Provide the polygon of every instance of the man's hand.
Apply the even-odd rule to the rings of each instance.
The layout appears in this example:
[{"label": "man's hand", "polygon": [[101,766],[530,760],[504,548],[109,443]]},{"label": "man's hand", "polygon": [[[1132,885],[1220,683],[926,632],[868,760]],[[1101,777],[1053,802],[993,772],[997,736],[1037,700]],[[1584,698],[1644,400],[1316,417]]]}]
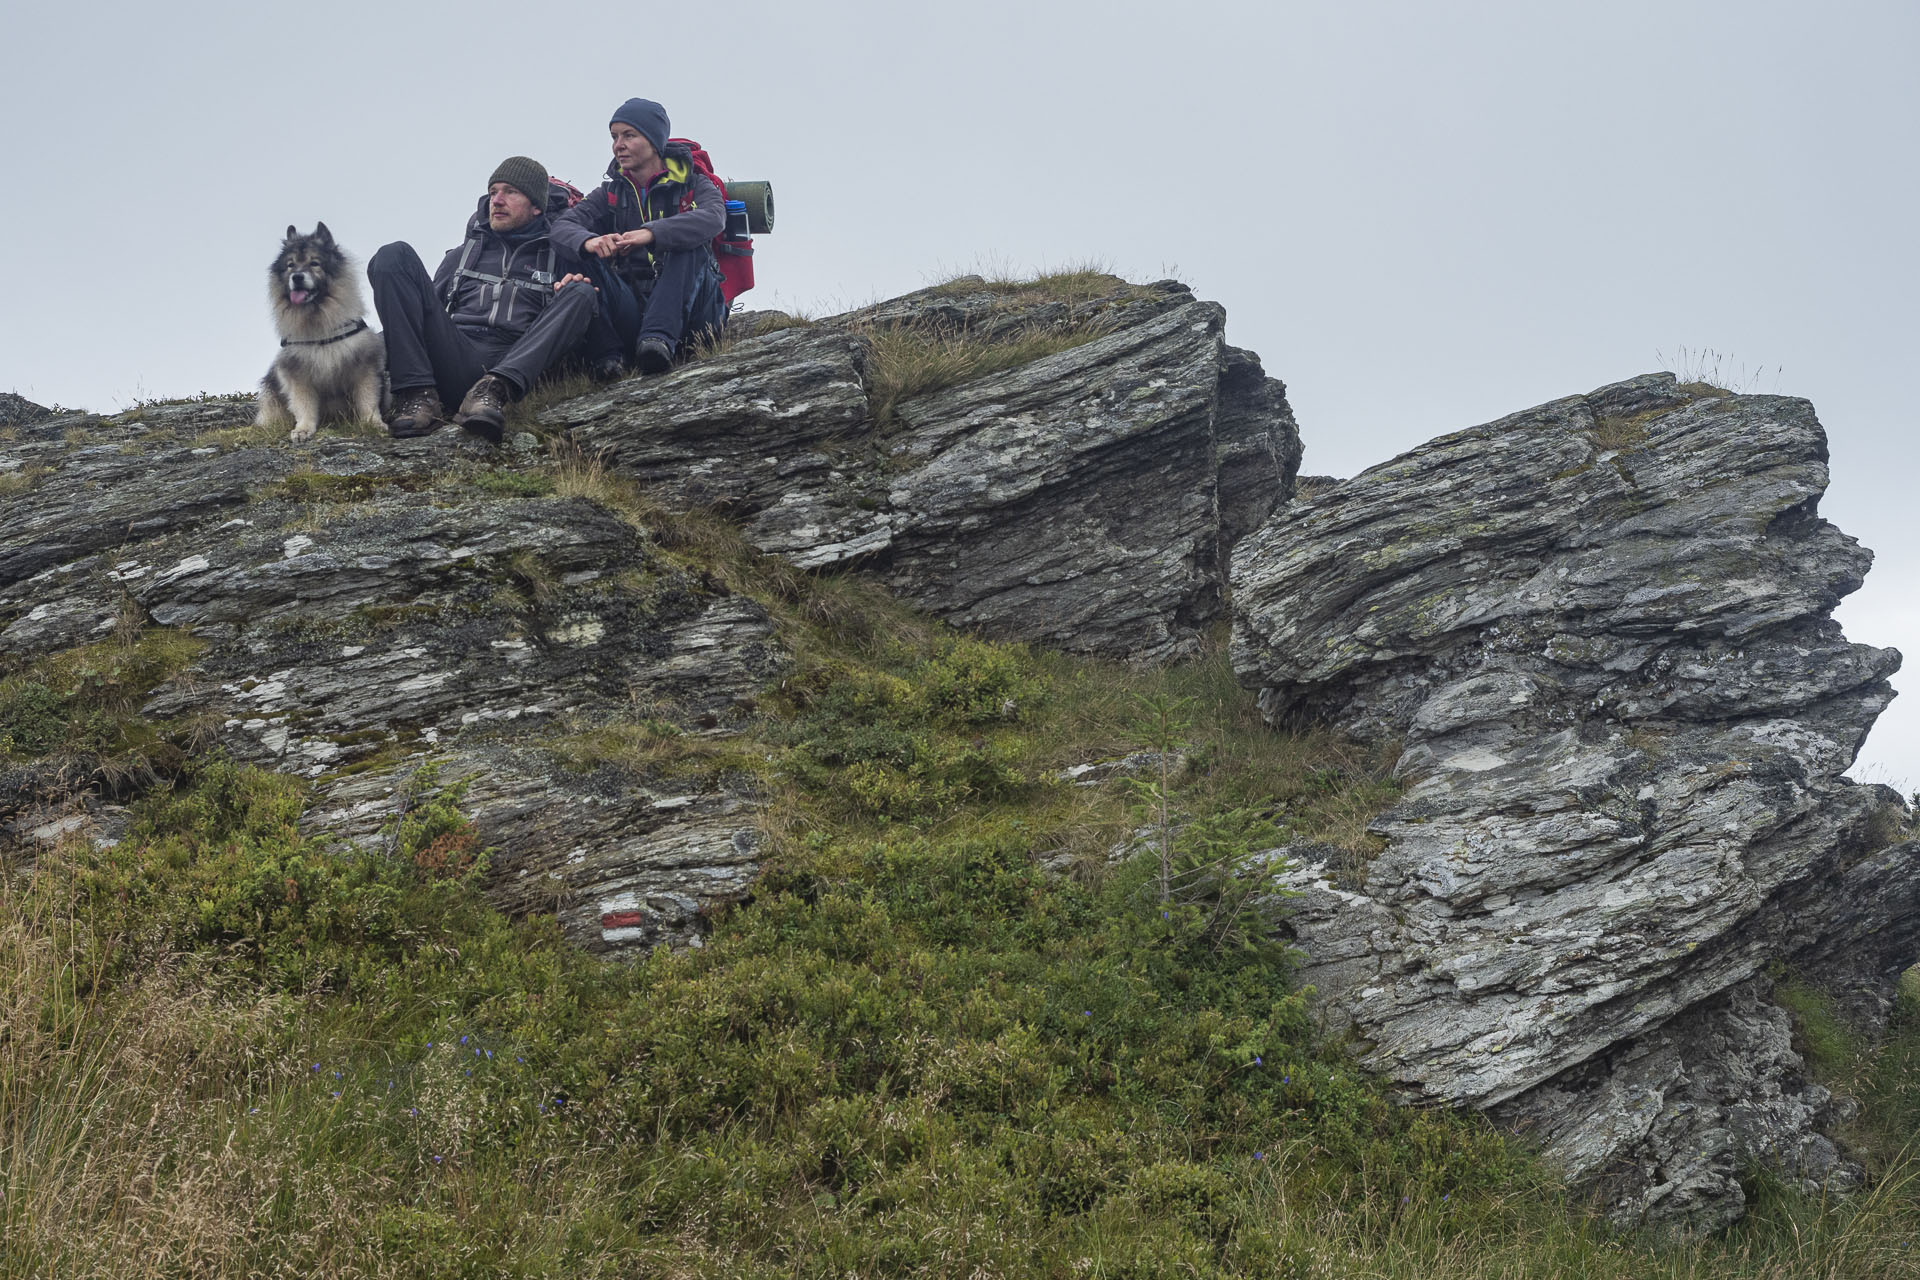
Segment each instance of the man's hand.
[{"label": "man's hand", "polygon": [[589,238],[583,244],[582,249],[602,259],[610,259],[622,252],[619,242],[621,237],[615,235],[602,235]]},{"label": "man's hand", "polygon": [[583,275],[576,273],[569,273],[555,283],[553,291],[557,292],[569,284],[574,282],[591,283],[589,279]]}]

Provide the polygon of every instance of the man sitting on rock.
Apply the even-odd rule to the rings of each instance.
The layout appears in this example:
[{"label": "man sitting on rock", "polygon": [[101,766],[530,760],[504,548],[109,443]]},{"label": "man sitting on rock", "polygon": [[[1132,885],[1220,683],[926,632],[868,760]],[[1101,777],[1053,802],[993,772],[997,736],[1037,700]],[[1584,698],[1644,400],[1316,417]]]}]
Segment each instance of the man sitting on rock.
[{"label": "man sitting on rock", "polygon": [[669,141],[669,116],[659,103],[634,97],[614,111],[609,127],[614,157],[604,183],[554,220],[553,241],[582,262],[601,292],[601,313],[586,344],[596,377],[618,376],[629,359],[644,373],[665,372],[692,338],[721,329],[727,312],[711,243],[725,223],[724,201],[715,183],[691,165],[689,148]]},{"label": "man sitting on rock", "polygon": [[427,435],[443,425],[444,404],[458,402],[454,423],[497,444],[503,438],[505,405],[523,396],[552,365],[579,345],[596,310],[595,290],[582,274],[560,275],[546,211],[550,189],[546,169],[533,159],[515,155],[497,166],[460,247],[450,250],[431,280],[414,248],[398,241],[381,247],[368,264],[368,275],[385,339],[395,411],[389,429],[395,437]]}]

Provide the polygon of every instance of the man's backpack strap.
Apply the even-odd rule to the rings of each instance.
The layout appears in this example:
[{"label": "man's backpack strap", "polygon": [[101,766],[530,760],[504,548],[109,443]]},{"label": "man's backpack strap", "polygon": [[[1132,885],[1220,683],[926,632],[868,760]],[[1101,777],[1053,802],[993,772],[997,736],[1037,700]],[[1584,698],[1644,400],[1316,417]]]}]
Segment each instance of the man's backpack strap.
[{"label": "man's backpack strap", "polygon": [[457,276],[481,281],[489,284],[525,290],[543,295],[552,292],[556,277],[550,269],[533,272],[528,279],[509,277],[462,268],[455,272]]},{"label": "man's backpack strap", "polygon": [[[453,278],[467,278],[498,286],[504,286],[530,291],[543,296],[551,293],[557,280],[554,246],[550,242],[541,246],[536,266],[527,279],[501,276],[472,269],[469,264],[477,244],[477,240],[469,239]],[[450,290],[446,305],[451,311],[453,290]]]},{"label": "man's backpack strap", "polygon": [[472,274],[469,269],[472,258],[477,246],[477,241],[470,237],[464,242],[461,259],[453,275],[449,276],[442,297],[443,308],[451,314],[458,291],[458,282],[461,277]]}]

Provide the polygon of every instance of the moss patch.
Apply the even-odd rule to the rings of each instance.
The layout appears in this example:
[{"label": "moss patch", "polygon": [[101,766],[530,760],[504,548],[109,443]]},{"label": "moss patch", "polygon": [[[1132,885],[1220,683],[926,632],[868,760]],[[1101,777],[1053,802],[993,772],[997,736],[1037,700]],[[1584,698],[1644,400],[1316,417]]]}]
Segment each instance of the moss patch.
[{"label": "moss patch", "polygon": [[54,654],[0,677],[0,757],[21,760],[62,753],[113,756],[132,753],[144,756],[162,747],[160,731],[137,716],[138,707],[152,689],[185,668],[200,651],[202,644],[182,629],[142,628],[130,613],[111,639]]},{"label": "moss patch", "polygon": [[310,470],[290,472],[272,491],[272,496],[300,503],[361,503],[384,491],[419,492],[431,487],[432,477],[424,474],[406,473],[363,473],[339,475]]}]

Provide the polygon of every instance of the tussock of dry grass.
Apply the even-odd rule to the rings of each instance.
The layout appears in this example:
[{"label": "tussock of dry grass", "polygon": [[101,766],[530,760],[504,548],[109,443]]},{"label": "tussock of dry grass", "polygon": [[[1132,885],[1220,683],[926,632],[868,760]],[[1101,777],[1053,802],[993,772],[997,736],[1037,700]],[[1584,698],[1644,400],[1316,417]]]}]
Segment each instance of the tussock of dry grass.
[{"label": "tussock of dry grass", "polygon": [[16,496],[32,491],[50,473],[49,469],[42,466],[26,466],[10,472],[0,473],[0,497]]},{"label": "tussock of dry grass", "polygon": [[58,851],[42,859],[34,892],[23,891],[18,877],[0,880],[0,1258],[0,1275],[172,1275],[231,1255],[251,1233],[243,1193],[252,1171],[222,1139],[219,1120],[231,1115],[230,1093],[294,1077],[292,1057],[269,1046],[288,1009],[282,998],[256,993],[224,994],[203,968],[187,965],[156,967],[135,988],[101,989],[103,943],[78,931],[61,898],[74,891]]},{"label": "tussock of dry grass", "polygon": [[1100,300],[1144,296],[1150,291],[1144,286],[1133,284],[1114,274],[1106,264],[1093,260],[1030,273],[1015,273],[1001,266],[988,266],[974,272],[957,274],[929,286],[939,292],[961,295],[990,291],[1027,301],[1057,301],[1076,307]]},{"label": "tussock of dry grass", "polygon": [[1756,393],[1775,390],[1783,370],[1781,366],[1750,366],[1730,354],[1709,348],[1690,348],[1683,345],[1671,352],[1655,351],[1656,359],[1670,368],[1681,388],[1699,395],[1719,396]]},{"label": "tussock of dry grass", "polygon": [[1091,342],[1109,330],[1103,313],[1114,303],[1149,295],[1149,290],[1117,278],[1095,263],[1025,276],[1005,274],[959,276],[930,286],[931,292],[965,296],[986,292],[1004,296],[1009,313],[1036,303],[1061,303],[1067,308],[1065,321],[1052,320],[1006,329],[993,325],[959,329],[933,325],[857,326],[871,343],[867,374],[874,421],[883,427],[892,420],[897,406],[906,400],[1010,369]]},{"label": "tussock of dry grass", "polygon": [[538,433],[541,429],[536,420],[538,413],[548,406],[586,394],[596,389],[596,384],[585,372],[571,372],[542,379],[527,395],[507,406],[505,418],[507,432],[526,431]]},{"label": "tussock of dry grass", "polygon": [[870,346],[866,371],[870,406],[875,423],[883,428],[893,420],[897,405],[912,398],[1002,372],[1093,341],[1104,332],[1098,324],[1089,322],[1065,327],[1034,326],[1008,335],[987,336],[971,332],[901,327],[865,330]]},{"label": "tussock of dry grass", "polygon": [[551,444],[553,491],[557,496],[589,499],[613,511],[673,555],[709,573],[730,591],[789,605],[809,594],[810,577],[781,558],[764,555],[751,545],[738,528],[719,515],[699,509],[674,510],[645,495],[635,483],[608,470],[601,455],[586,452],[568,441]]},{"label": "tussock of dry grass", "polygon": [[722,772],[753,766],[764,759],[743,753],[737,743],[725,737],[712,737],[683,732],[672,724],[652,716],[603,724],[570,732],[546,744],[573,769],[585,771],[609,764],[637,775],[679,779],[715,776]]},{"label": "tussock of dry grass", "polygon": [[249,424],[242,426],[214,429],[201,434],[197,439],[200,444],[225,450],[231,449],[267,447],[277,444],[288,444],[288,429]]}]

